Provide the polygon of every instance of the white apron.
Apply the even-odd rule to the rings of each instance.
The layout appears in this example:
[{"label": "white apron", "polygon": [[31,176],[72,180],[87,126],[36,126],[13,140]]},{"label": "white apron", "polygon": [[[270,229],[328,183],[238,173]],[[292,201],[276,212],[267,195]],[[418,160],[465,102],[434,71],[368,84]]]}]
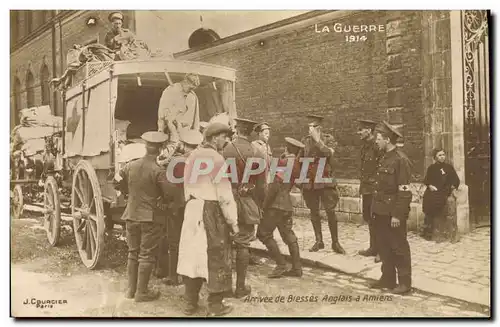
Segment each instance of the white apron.
[{"label": "white apron", "polygon": [[182,227],[179,247],[179,251],[177,273],[192,278],[196,278],[200,277],[208,280],[208,270],[207,239],[203,218],[204,200],[198,199],[190,199],[187,203],[185,208],[184,219]]}]

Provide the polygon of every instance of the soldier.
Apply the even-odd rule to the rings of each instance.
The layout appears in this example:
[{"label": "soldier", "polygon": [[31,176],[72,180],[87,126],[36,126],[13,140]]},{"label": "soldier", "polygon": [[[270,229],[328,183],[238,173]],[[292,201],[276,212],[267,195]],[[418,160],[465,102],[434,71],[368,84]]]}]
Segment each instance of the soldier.
[{"label": "soldier", "polygon": [[132,43],[135,39],[135,35],[128,29],[123,28],[123,23],[124,17],[121,12],[113,12],[109,14],[108,19],[111,24],[111,30],[106,33],[104,42],[106,47],[117,53],[121,50],[123,44],[127,44]]},{"label": "soldier", "polygon": [[249,179],[248,183],[243,183],[244,172],[247,161],[251,158],[259,158],[263,159],[259,152],[251,143],[249,137],[253,128],[258,123],[246,119],[236,118],[236,125],[237,135],[233,142],[228,144],[224,149],[223,154],[224,158],[236,161],[238,181],[232,183],[234,197],[238,207],[238,224],[240,232],[234,240],[236,248],[236,270],[237,274],[236,287],[234,294],[235,298],[241,298],[251,293],[251,287],[245,285],[245,281],[250,258],[249,247],[250,243],[255,239],[255,225],[259,224],[261,219],[261,209],[264,198],[265,186],[265,175],[253,176]]},{"label": "soldier", "polygon": [[[370,286],[372,288],[380,289],[385,288],[393,289],[394,294],[408,294],[411,290],[411,256],[409,244],[407,240],[407,221],[409,214],[412,195],[409,186],[411,174],[410,167],[410,161],[402,151],[396,147],[396,140],[402,136],[395,128],[384,121],[377,129],[376,143],[380,150],[384,151],[384,155],[379,162],[372,208],[375,220],[378,245],[377,247],[382,260],[382,277]],[[396,271],[398,276],[399,284],[396,288]]]},{"label": "soldier", "polygon": [[265,159],[267,164],[269,165],[270,160],[272,157],[272,152],[271,148],[269,144],[270,132],[270,127],[267,122],[263,122],[258,124],[254,127],[254,131],[258,134],[258,139],[252,142],[252,146],[253,145],[261,152]]},{"label": "soldier", "polygon": [[146,155],[142,158],[128,163],[120,173],[121,180],[118,186],[121,191],[129,196],[122,219],[126,221],[127,242],[129,250],[127,267],[128,275],[128,288],[126,298],[135,298],[136,302],[152,301],[160,296],[159,292],[148,290],[149,280],[156,261],[162,229],[165,218],[158,209],[158,199],[169,191],[163,189],[165,174],[165,170],[156,164],[156,158],[159,154],[161,146],[168,138],[165,134],[157,132],[147,132],[142,135],[142,139],[146,142]]},{"label": "soldier", "polygon": [[211,123],[205,131],[205,142],[197,149],[191,152],[186,162],[184,170],[184,184],[185,196],[187,201],[181,234],[179,250],[179,259],[177,272],[184,276],[186,307],[184,311],[186,315],[193,315],[198,309],[199,293],[204,280],[207,280],[208,300],[208,316],[221,316],[230,312],[233,308],[223,303],[223,298],[231,293],[232,287],[231,254],[231,235],[238,235],[237,210],[229,180],[225,178],[217,180],[213,175],[205,175],[199,176],[193,181],[192,174],[201,167],[196,167],[196,161],[203,158],[213,160],[214,167],[223,167],[224,159],[219,152],[229,140],[232,131],[228,126],[220,123]]},{"label": "soldier", "polygon": [[338,240],[338,227],[335,210],[339,197],[335,180],[329,183],[321,182],[316,182],[317,173],[320,166],[320,162],[324,162],[323,178],[333,178],[332,170],[333,166],[333,155],[335,151],[336,143],[334,137],[330,134],[321,132],[321,125],[323,117],[316,115],[308,115],[309,121],[309,135],[303,138],[302,142],[305,145],[303,157],[315,159],[309,166],[307,176],[310,182],[301,184],[304,199],[311,212],[311,220],[315,235],[316,242],[309,251],[314,252],[324,248],[321,225],[320,206],[320,200],[327,214],[329,227],[332,240],[332,248],[336,253],[345,254],[345,251],[340,244]]},{"label": "soldier", "polygon": [[375,256],[375,262],[380,262],[380,257],[376,248],[376,237],[374,221],[371,211],[371,207],[375,188],[375,180],[378,161],[382,153],[375,143],[375,138],[374,133],[377,123],[370,120],[359,120],[360,128],[359,126],[358,134],[363,143],[361,150],[361,164],[360,189],[359,191],[362,197],[362,207],[363,217],[369,228],[369,249],[359,251],[359,254],[363,256]]},{"label": "soldier", "polygon": [[[289,181],[282,172],[278,172],[275,177],[274,182],[269,185],[263,206],[264,213],[262,221],[258,228],[257,235],[259,239],[267,248],[271,256],[276,262],[277,265],[268,278],[278,278],[284,276],[302,277],[302,272],[299,247],[297,242],[297,238],[292,229],[293,223],[292,219],[293,211],[293,206],[290,194],[295,178],[299,177],[300,169],[299,163],[296,159],[301,149],[304,149],[304,144],[292,138],[285,137],[286,144],[285,152],[281,157],[277,167],[288,167],[287,163],[289,160],[294,161],[293,170]],[[282,239],[288,246],[290,254],[292,258],[292,269],[288,270],[285,259],[281,253],[279,248],[273,237],[273,233],[277,227]]]}]

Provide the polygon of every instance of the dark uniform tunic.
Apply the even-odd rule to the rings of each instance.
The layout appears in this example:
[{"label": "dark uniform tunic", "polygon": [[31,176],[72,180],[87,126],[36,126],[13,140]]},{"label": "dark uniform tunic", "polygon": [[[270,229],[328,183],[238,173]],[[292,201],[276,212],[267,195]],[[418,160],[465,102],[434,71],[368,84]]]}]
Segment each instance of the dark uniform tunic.
[{"label": "dark uniform tunic", "polygon": [[361,163],[360,186],[360,194],[362,195],[363,207],[363,217],[366,222],[370,222],[372,220],[371,207],[373,198],[373,194],[375,191],[376,175],[378,166],[378,162],[383,153],[378,148],[373,140],[365,141],[361,149]]},{"label": "dark uniform tunic", "polygon": [[[297,238],[292,229],[293,224],[292,217],[294,209],[290,194],[295,179],[299,177],[300,171],[299,161],[295,161],[294,168],[292,172],[290,181],[283,181],[280,177],[276,176],[273,182],[269,185],[263,206],[264,214],[262,221],[258,228],[257,235],[260,241],[265,244],[273,239],[274,231],[277,227],[282,239],[287,245],[297,242]],[[292,153],[280,160],[279,167],[286,166],[286,163],[289,159],[294,161],[296,157]]]},{"label": "dark uniform tunic", "polygon": [[110,49],[114,51],[118,51],[120,50],[123,43],[120,39],[121,38],[125,38],[125,40],[129,41],[129,42],[134,40],[134,34],[128,29],[123,28],[120,32],[122,33],[111,30],[106,33],[104,42],[106,46]]},{"label": "dark uniform tunic", "polygon": [[164,188],[165,170],[156,164],[156,156],[148,154],[142,158],[128,163],[120,173],[122,178],[119,187],[122,192],[128,195],[127,205],[123,214],[122,219],[126,221],[127,241],[129,249],[128,259],[144,262],[155,263],[161,237],[162,227],[165,223],[165,217],[159,206],[161,199],[169,191]]},{"label": "dark uniform tunic", "polygon": [[[396,148],[385,153],[378,166],[374,198],[373,199],[372,211],[375,216],[378,246],[377,246],[382,262],[382,280],[391,284],[395,284],[396,280],[396,269],[398,274],[399,283],[411,287],[411,256],[409,244],[407,240],[407,221],[409,214],[412,196],[409,186],[411,175],[410,162],[406,155],[400,150]],[[399,227],[391,227],[391,217],[399,219],[400,223]]]},{"label": "dark uniform tunic", "polygon": [[[246,137],[236,136],[233,142],[229,144],[224,148],[223,155],[225,159],[230,159],[235,160],[236,164],[238,180],[236,184],[234,180],[232,184],[234,197],[237,204],[238,212],[238,223],[240,231],[235,239],[236,246],[248,247],[255,238],[255,225],[260,223],[261,219],[261,209],[265,194],[265,174],[263,173],[256,176],[250,176],[248,183],[242,183],[243,180],[246,163],[249,158],[262,158],[261,154],[251,143]],[[249,189],[248,193],[244,189]]]},{"label": "dark uniform tunic", "polygon": [[326,212],[333,212],[339,200],[339,197],[335,181],[327,183],[316,182],[316,176],[321,158],[325,161],[323,178],[333,178],[333,151],[336,147],[336,142],[332,134],[321,133],[320,142],[315,142],[309,135],[302,139],[305,146],[303,153],[303,157],[310,158],[314,158],[314,162],[309,164],[307,175],[309,182],[301,185],[305,202],[307,206],[311,211],[311,219],[320,219],[319,213],[320,205],[320,200]]}]

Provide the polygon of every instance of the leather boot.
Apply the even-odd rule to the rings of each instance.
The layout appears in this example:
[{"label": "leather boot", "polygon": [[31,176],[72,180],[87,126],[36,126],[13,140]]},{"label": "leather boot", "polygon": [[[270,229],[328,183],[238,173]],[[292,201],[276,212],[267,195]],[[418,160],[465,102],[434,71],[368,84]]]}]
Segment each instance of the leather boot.
[{"label": "leather boot", "polygon": [[137,290],[138,272],[139,263],[135,260],[133,260],[129,259],[127,263],[128,285],[128,286],[125,297],[128,299],[133,299],[135,296],[136,290]]},{"label": "leather boot", "polygon": [[240,298],[249,295],[251,292],[251,288],[245,285],[246,279],[246,275],[249,263],[249,248],[238,248],[236,258],[236,272],[237,276],[236,285],[236,289],[234,293],[234,298]]},{"label": "leather boot", "polygon": [[372,282],[369,284],[369,288],[374,289],[381,289],[385,288],[390,289],[394,289],[396,286],[396,282],[394,281],[390,282],[382,278],[381,279],[374,282]]},{"label": "leather boot", "polygon": [[165,284],[171,286],[176,286],[180,285],[177,273],[178,254],[178,250],[169,249],[169,272],[168,276],[164,281]]},{"label": "leather boot", "polygon": [[309,252],[316,252],[320,250],[320,249],[324,249],[324,245],[322,235],[321,225],[321,221],[319,217],[315,219],[311,219],[311,221],[313,228],[315,236],[315,243],[312,248],[310,248]]},{"label": "leather boot", "polygon": [[279,278],[288,270],[287,268],[286,261],[284,257],[281,253],[277,244],[275,240],[274,239],[266,242],[266,246],[272,259],[274,259],[277,265],[276,267],[270,275],[267,276],[270,278]]},{"label": "leather boot", "polygon": [[365,250],[359,251],[359,254],[363,256],[376,256],[377,254],[375,240],[375,232],[374,228],[373,223],[370,222],[369,225],[369,234],[370,244],[369,248]]},{"label": "leather boot", "polygon": [[340,244],[338,240],[338,225],[335,212],[327,212],[328,218],[328,223],[331,235],[332,243],[332,250],[337,253],[341,254],[345,254],[346,252],[345,251]]},{"label": "leather boot", "polygon": [[199,294],[201,287],[203,283],[203,280],[199,278],[194,278],[184,277],[185,290],[185,294],[184,299],[185,297],[186,306],[184,309],[184,313],[187,315],[193,315],[198,310]]},{"label": "leather boot", "polygon": [[292,262],[292,269],[285,273],[284,272],[284,276],[297,277],[302,277],[302,270],[299,247],[297,242],[295,242],[288,245]]},{"label": "leather boot", "polygon": [[146,302],[155,300],[159,298],[160,294],[158,291],[152,291],[148,290],[148,286],[151,274],[154,267],[154,263],[150,263],[140,262],[138,270],[138,277],[137,290],[135,296],[135,302]]},{"label": "leather boot", "polygon": [[207,317],[217,317],[226,315],[232,311],[233,307],[229,305],[224,304],[223,301],[223,297],[222,293],[210,293],[207,300],[208,304],[208,308]]},{"label": "leather boot", "polygon": [[406,295],[410,293],[412,289],[411,286],[411,277],[409,276],[404,276],[398,275],[399,285],[394,289],[392,291],[393,294],[404,295]]}]

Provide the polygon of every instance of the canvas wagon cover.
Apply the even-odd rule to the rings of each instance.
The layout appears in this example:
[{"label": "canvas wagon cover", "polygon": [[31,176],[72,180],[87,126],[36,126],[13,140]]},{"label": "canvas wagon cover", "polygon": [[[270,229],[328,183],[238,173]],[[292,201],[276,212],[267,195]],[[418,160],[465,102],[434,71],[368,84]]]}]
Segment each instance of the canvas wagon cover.
[{"label": "canvas wagon cover", "polygon": [[[114,79],[110,82],[109,80],[85,91],[85,100],[81,92],[67,101],[66,108],[67,113],[65,135],[66,152],[66,157],[83,156],[96,156],[110,150],[111,126],[115,108],[117,96],[117,79]],[[87,108],[84,115],[82,109],[84,102]]]}]

